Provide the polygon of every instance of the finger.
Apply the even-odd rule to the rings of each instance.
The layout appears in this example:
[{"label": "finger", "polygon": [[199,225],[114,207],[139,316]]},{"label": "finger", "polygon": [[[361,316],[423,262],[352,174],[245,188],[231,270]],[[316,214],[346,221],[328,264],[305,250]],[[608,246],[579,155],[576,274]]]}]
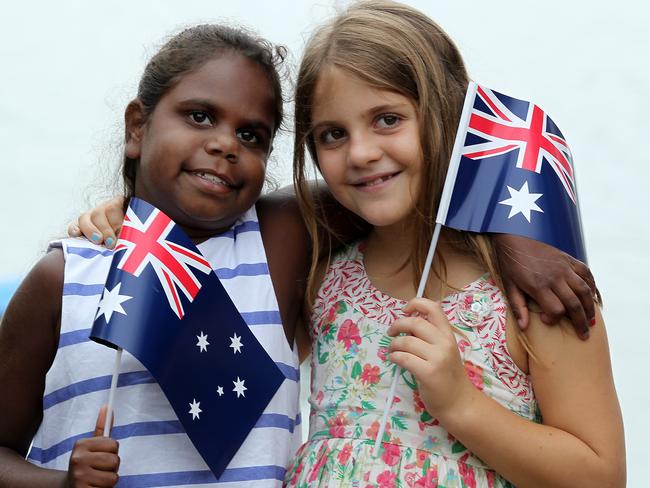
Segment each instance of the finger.
[{"label": "finger", "polygon": [[[113,452],[101,451],[103,452],[96,451],[98,452],[92,452],[92,457],[89,458],[89,464],[95,469],[101,471],[112,471],[117,472],[120,463],[120,459],[117,453]],[[112,441],[116,443],[116,441]]]},{"label": "finger", "polygon": [[[104,430],[108,408],[108,405],[103,405],[100,409],[98,415],[93,435],[93,437],[100,437],[104,436]],[[114,416],[112,414],[110,424],[110,429],[112,429],[114,421]]]},{"label": "finger", "polygon": [[540,306],[541,312],[540,316],[542,321],[548,325],[556,324],[565,315],[566,311],[562,302],[550,288],[544,288],[536,291],[531,297],[536,304]]},{"label": "finger", "polygon": [[417,378],[426,377],[427,371],[431,368],[428,362],[410,353],[401,351],[390,353],[389,357],[390,361],[400,367],[405,369],[411,373]]},{"label": "finger", "polygon": [[595,295],[598,291],[595,281],[595,279],[589,267],[584,263],[574,258],[572,258],[571,264],[574,271],[579,277],[583,279],[586,284],[590,287],[592,295]]},{"label": "finger", "polygon": [[516,319],[518,325],[521,330],[525,330],[528,326],[529,322],[529,312],[525,295],[515,283],[509,280],[503,284],[505,289],[511,309]]},{"label": "finger", "polygon": [[404,317],[397,320],[392,324],[387,333],[390,337],[395,337],[401,334],[405,334],[414,336],[428,343],[432,344],[440,340],[440,330],[434,326],[424,318],[419,316],[413,317]]},{"label": "finger", "polygon": [[[572,262],[573,271],[586,283],[590,290],[590,297],[592,302],[602,303],[600,293],[592,273],[588,266],[579,260],[574,259]],[[595,307],[594,305],[593,314],[586,314],[592,323],[596,315]],[[570,286],[574,287],[570,283]]]},{"label": "finger", "polygon": [[90,212],[86,212],[79,217],[78,222],[79,227],[81,232],[87,239],[96,244],[101,244],[103,241],[103,237],[101,232],[97,226],[92,222]]},{"label": "finger", "polygon": [[116,240],[116,236],[108,216],[108,209],[103,207],[99,207],[90,212],[90,219],[101,235],[106,246],[112,248],[115,244]]},{"label": "finger", "polygon": [[89,486],[93,487],[102,488],[108,488],[116,486],[119,480],[117,472],[104,471],[100,470],[93,470],[90,474],[90,479]]},{"label": "finger", "polygon": [[119,236],[120,231],[123,223],[124,217],[124,213],[122,212],[122,208],[112,207],[107,210],[106,214],[108,222],[111,227],[114,236]]},{"label": "finger", "polygon": [[410,300],[404,308],[404,312],[408,314],[412,314],[416,313],[427,320],[431,324],[439,328],[442,327],[446,329],[449,328],[449,323],[446,315],[440,303],[424,298],[415,298]]},{"label": "finger", "polygon": [[589,335],[589,327],[586,314],[581,301],[576,295],[566,282],[558,285],[553,289],[558,297],[562,302],[566,311],[566,314],[570,320],[576,332],[582,339],[586,339]]},{"label": "finger", "polygon": [[82,234],[78,224],[78,219],[74,222],[70,223],[67,230],[68,234],[68,236],[73,237],[80,237]]},{"label": "finger", "polygon": [[413,355],[425,360],[432,354],[432,350],[435,346],[431,343],[428,343],[419,338],[409,335],[395,337],[392,341],[389,347],[390,353],[397,352],[405,352]]},{"label": "finger", "polygon": [[595,313],[596,315],[594,297],[591,287],[585,282],[581,276],[574,274],[567,279],[567,283],[573,292],[580,301],[584,310],[587,321],[590,326],[595,324]]}]

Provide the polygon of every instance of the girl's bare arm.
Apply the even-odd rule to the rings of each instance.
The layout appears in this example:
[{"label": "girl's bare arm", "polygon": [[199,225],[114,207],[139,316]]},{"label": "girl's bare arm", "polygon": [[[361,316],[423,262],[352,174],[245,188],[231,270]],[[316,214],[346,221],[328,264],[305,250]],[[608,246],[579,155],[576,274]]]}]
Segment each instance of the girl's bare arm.
[{"label": "girl's bare arm", "polygon": [[47,254],[29,273],[14,295],[3,317],[0,327],[0,487],[52,487],[65,486],[67,472],[38,468],[25,460],[31,441],[42,420],[43,398],[45,376],[56,354],[59,332],[59,322],[63,281],[63,257],[61,251],[54,251]]},{"label": "girl's bare arm", "polygon": [[536,359],[529,357],[529,370],[544,423],[538,424],[523,418],[507,409],[474,387],[469,380],[460,361],[455,339],[440,307],[432,302],[422,299],[409,311],[417,311],[420,316],[396,321],[389,334],[408,333],[411,337],[395,337],[391,346],[391,360],[414,373],[427,409],[451,434],[487,464],[515,485],[523,487],[569,487],[582,486],[625,487],[625,449],[622,420],[613,382],[605,329],[599,313],[590,341],[582,342],[565,326],[550,328],[544,326],[536,313],[526,333]]},{"label": "girl's bare arm", "polygon": [[[520,327],[524,330],[528,325],[529,315],[526,297],[530,298],[541,306],[546,324],[557,323],[563,316],[568,316],[574,328],[583,339],[589,336],[589,326],[594,316],[593,297],[598,294],[594,279],[588,267],[560,250],[542,243],[514,235],[494,234],[493,239],[496,245],[500,269],[508,297]],[[121,196],[107,201],[82,214],[76,223],[70,225],[68,231],[71,236],[83,235],[96,244],[104,243],[111,249],[114,245],[122,222],[124,201]],[[315,199],[327,212],[329,221],[338,235],[333,241],[334,245],[343,242],[348,242],[364,235],[370,228],[336,202],[323,182],[313,181],[312,188]],[[292,217],[298,222],[302,222],[292,185],[267,195],[260,200],[274,200],[275,204],[289,204],[294,212]],[[307,233],[304,233],[304,246],[308,249],[310,245]],[[327,253],[328,249],[324,247],[322,252]]]}]

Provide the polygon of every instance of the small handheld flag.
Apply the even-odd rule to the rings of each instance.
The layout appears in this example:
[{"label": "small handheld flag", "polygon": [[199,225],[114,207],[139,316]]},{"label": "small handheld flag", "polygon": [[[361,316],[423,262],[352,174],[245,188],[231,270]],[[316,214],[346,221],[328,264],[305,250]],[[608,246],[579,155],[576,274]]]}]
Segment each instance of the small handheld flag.
[{"label": "small handheld flag", "polygon": [[571,152],[564,137],[555,123],[535,104],[508,96],[472,82],[468,89],[436,221],[444,225],[461,230],[512,234],[528,237],[554,246],[584,262],[586,258]]},{"label": "small handheld flag", "polygon": [[[416,297],[423,295],[442,225],[462,230],[482,233],[493,232],[524,236],[550,244],[586,263],[586,257],[571,153],[564,137],[553,121],[535,104],[508,96],[470,81],[440,202],[434,231]],[[398,368],[395,367],[382,419],[375,442],[373,455],[378,457],[398,378]]]},{"label": "small handheld flag", "polygon": [[239,448],[284,380],[284,375],[259,343],[241,316],[211,267],[181,228],[162,212],[142,200],[134,198],[130,202],[91,333],[91,339],[110,346],[125,349],[138,359],[158,382],[192,442],[215,476],[219,477]]}]

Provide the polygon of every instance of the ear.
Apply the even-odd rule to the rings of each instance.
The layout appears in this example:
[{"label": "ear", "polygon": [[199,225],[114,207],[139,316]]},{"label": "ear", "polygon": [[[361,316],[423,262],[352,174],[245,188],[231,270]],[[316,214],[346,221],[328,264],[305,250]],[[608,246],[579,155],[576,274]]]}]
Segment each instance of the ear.
[{"label": "ear", "polygon": [[131,159],[137,159],[140,157],[141,147],[146,121],[146,117],[144,107],[140,100],[136,98],[129,103],[125,111],[125,156]]}]

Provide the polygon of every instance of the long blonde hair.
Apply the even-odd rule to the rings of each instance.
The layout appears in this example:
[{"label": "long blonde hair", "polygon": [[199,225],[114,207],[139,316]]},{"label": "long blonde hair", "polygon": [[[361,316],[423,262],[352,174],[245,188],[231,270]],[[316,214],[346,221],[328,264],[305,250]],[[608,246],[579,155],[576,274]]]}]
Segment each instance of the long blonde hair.
[{"label": "long blonde hair", "polygon": [[[423,159],[421,185],[415,206],[414,244],[405,264],[410,260],[415,282],[419,280],[435,223],[435,218],[469,79],[460,53],[451,39],[435,22],[414,8],[387,0],[357,2],[316,30],[307,44],[298,73],[295,102],[294,182],[298,199],[313,242],[312,264],[307,295],[308,307],[314,297],[315,273],[322,247],[321,238],[332,239],[332,234],[319,232],[319,227],[330,229],[325,215],[309,188],[306,172],[307,150],[317,167],[318,162],[311,130],[311,114],[315,89],[320,75],[326,67],[336,67],[354,75],[376,88],[401,94],[414,102],[418,116]],[[475,234],[459,233],[453,244],[455,248],[475,255],[481,264],[498,280],[493,258],[494,252],[489,238]],[[435,272],[445,282],[446,271],[443,259]]]}]

